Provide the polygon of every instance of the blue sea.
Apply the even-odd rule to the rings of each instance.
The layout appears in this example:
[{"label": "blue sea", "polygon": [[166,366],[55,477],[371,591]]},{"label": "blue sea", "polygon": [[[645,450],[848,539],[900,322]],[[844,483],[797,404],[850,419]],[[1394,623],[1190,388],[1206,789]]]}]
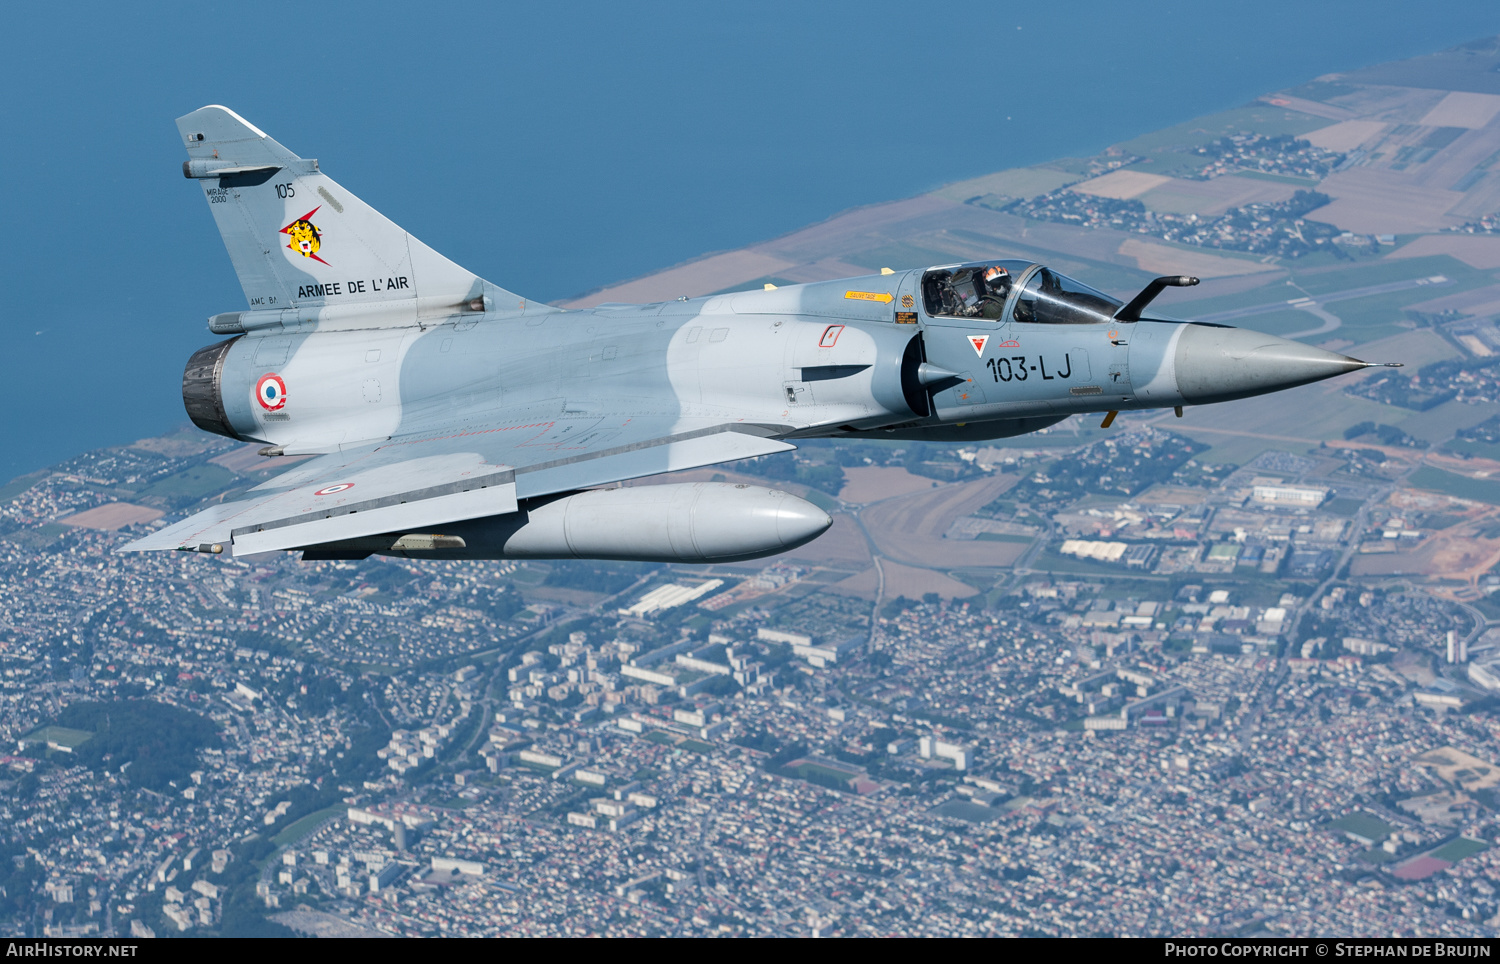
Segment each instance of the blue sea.
[{"label": "blue sea", "polygon": [[179,397],[181,366],[191,351],[211,340],[205,317],[245,305],[198,186],[183,180],[174,117],[210,102],[230,106],[452,259],[533,300],[556,300],[692,258],[774,237],[855,206],[919,194],[950,181],[1061,156],[1091,154],[1112,143],[1335,72],[1420,55],[1500,31],[1500,9],[1470,0],[1199,3],[1077,3],[409,4],[32,4],[10,9],[0,47],[0,182],[0,349],[8,414],[0,428],[0,481],[88,449],[158,434],[185,420]]}]

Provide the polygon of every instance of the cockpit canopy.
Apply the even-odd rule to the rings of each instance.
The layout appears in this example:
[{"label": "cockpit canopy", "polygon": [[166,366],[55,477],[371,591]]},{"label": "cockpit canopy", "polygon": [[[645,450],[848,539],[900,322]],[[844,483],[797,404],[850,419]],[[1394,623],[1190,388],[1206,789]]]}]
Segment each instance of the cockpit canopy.
[{"label": "cockpit canopy", "polygon": [[933,269],[923,274],[922,289],[925,310],[932,317],[984,318],[998,322],[1008,320],[1031,324],[1109,324],[1122,302],[1044,266],[1017,260],[1000,260]]}]

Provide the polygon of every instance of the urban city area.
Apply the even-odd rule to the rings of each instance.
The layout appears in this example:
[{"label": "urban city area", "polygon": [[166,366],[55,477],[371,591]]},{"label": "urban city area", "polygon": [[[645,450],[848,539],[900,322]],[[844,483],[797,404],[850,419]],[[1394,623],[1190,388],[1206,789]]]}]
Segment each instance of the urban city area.
[{"label": "urban city area", "polygon": [[996,173],[583,297],[573,305],[714,293],[986,256],[1029,257],[1126,297],[1156,273],[1194,273],[1204,284],[1160,299],[1163,311],[1272,332],[1375,361],[1402,363],[1261,398],[1196,409],[1073,418],[1034,435],[964,446],[892,441],[807,441],[795,451],[670,477],[776,485],[819,504],[835,518],[826,535],[784,556],[722,566],[394,558],[305,562],[297,555],[117,554],[118,546],[297,464],[191,430],[88,453],[0,487],[0,928],[34,936],[962,935],[1495,936],[1500,924],[1500,207],[1500,40],[1324,79],[1081,158]]}]

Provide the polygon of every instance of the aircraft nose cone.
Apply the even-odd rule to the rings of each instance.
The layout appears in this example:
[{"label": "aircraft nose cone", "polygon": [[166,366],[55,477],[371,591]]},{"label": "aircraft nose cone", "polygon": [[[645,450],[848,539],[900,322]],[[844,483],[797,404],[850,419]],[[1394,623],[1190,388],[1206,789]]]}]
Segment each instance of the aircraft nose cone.
[{"label": "aircraft nose cone", "polygon": [[1186,325],[1179,338],[1174,359],[1177,385],[1185,403],[1202,404],[1243,398],[1290,388],[1373,366],[1369,363],[1340,354],[1253,330],[1203,325]]}]

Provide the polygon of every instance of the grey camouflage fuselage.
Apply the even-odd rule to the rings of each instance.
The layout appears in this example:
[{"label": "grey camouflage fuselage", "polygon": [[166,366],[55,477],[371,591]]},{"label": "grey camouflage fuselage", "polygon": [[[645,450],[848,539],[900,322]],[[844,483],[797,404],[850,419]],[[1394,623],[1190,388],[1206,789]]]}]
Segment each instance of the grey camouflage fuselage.
[{"label": "grey camouflage fuselage", "polygon": [[[369,328],[315,311],[206,349],[204,360],[217,359],[223,425],[212,425],[200,408],[202,426],[299,455],[492,415],[498,409],[526,410],[569,422],[580,435],[625,413],[719,418],[785,426],[785,437],[835,436],[977,440],[1024,434],[1078,413],[1202,404],[1271,391],[1362,367],[1362,363],[1258,332],[1164,320],[1058,325],[930,316],[920,306],[921,269],[897,273],[647,305],[562,311],[523,302],[497,290],[485,298],[490,307],[398,328]],[[255,385],[273,372],[285,382],[285,399],[275,410],[257,403]],[[953,375],[922,385],[918,369],[923,363]],[[219,327],[234,327],[244,315],[218,316]],[[1015,287],[1021,289],[1035,267],[1025,267]],[[897,323],[896,314],[915,314],[915,323]],[[900,310],[909,296],[917,311]]]},{"label": "grey camouflage fuselage", "polygon": [[183,374],[184,405],[200,428],[263,445],[265,454],[320,456],[254,489],[249,500],[217,506],[129,546],[243,552],[301,547],[310,557],[392,551],[464,556],[576,556],[694,560],[754,557],[806,542],[831,524],[826,513],[785,493],[705,484],[610,495],[581,490],[622,480],[787,450],[794,438],[833,437],[975,441],[1025,434],[1079,413],[1203,404],[1274,391],[1364,367],[1366,363],[1263,333],[1142,315],[1142,310],[1164,287],[1197,279],[1160,278],[1128,305],[1042,266],[1023,261],[981,261],[641,305],[607,305],[571,312],[526,300],[461,268],[416,239],[299,157],[224,107],[205,107],[177,120],[189,156],[182,173],[200,182],[247,297],[249,309],[214,316],[209,328],[230,338],[196,352]]}]

